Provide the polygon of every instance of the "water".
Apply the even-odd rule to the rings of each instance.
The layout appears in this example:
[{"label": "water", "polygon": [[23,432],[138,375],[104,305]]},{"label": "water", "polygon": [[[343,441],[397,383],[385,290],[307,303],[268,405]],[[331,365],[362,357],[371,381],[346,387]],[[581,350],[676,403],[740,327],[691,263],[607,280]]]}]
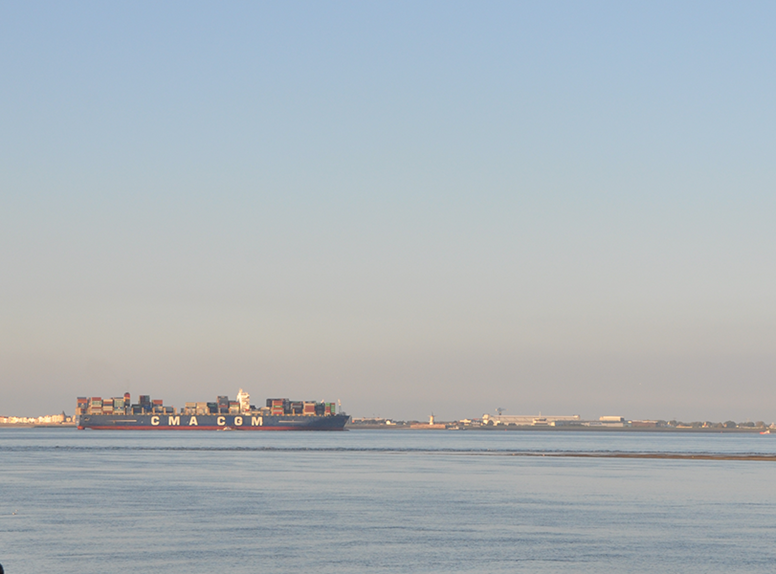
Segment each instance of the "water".
[{"label": "water", "polygon": [[770,572],[776,559],[776,463],[761,461],[545,457],[562,453],[662,452],[718,454],[776,454],[776,437],[753,435],[562,432],[351,431],[344,433],[245,433],[105,432],[56,429],[0,429],[0,560],[9,574],[52,572],[84,574],[128,570],[171,573],[338,572],[554,572]]}]

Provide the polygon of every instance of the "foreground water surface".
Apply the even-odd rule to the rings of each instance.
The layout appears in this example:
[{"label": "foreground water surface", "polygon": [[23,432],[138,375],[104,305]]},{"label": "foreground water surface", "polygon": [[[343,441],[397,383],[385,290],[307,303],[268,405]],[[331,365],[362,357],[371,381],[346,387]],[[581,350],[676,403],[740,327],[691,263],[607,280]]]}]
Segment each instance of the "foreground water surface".
[{"label": "foreground water surface", "polygon": [[605,569],[632,572],[770,572],[776,559],[776,461],[641,459],[562,456],[577,453],[625,453],[776,454],[776,435],[562,432],[353,431],[343,433],[141,432],[106,432],[65,429],[0,429],[0,561],[8,574],[51,572],[84,574],[128,570],[172,573],[325,572],[599,572]]}]

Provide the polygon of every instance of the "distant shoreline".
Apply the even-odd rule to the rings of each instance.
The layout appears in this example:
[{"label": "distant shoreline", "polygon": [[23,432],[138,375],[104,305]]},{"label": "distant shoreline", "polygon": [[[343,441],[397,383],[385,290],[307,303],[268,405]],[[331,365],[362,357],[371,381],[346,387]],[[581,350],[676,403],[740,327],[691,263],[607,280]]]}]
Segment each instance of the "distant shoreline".
[{"label": "distant shoreline", "polygon": [[728,434],[732,433],[759,434],[764,430],[758,427],[750,428],[687,428],[665,427],[621,427],[587,426],[520,426],[509,427],[503,426],[490,426],[438,429],[417,427],[412,428],[408,425],[385,425],[347,424],[346,430],[381,430],[402,431],[411,430],[434,431],[497,432],[590,432],[663,433],[693,433]]},{"label": "distant shoreline", "polygon": [[0,429],[5,428],[76,428],[76,423],[0,423]]},{"label": "distant shoreline", "polygon": [[[589,458],[625,459],[647,459],[717,461],[755,461],[776,462],[776,454],[753,454],[689,453],[649,452],[549,452],[513,452],[511,453],[493,453],[497,455],[522,457]],[[490,453],[482,453],[487,456]]]}]

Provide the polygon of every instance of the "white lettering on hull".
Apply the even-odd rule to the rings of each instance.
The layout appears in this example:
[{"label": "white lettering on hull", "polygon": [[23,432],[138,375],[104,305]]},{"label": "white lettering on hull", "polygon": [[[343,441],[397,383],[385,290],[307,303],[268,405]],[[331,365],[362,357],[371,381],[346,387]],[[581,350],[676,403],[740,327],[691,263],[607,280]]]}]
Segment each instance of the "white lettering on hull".
[{"label": "white lettering on hull", "polygon": [[158,426],[159,424],[159,417],[157,416],[152,416],[151,419],[151,424],[154,426]]},{"label": "white lettering on hull", "polygon": [[168,426],[179,426],[180,424],[180,416],[169,416],[168,419]]},{"label": "white lettering on hull", "polygon": [[252,417],[251,420],[251,425],[254,426],[263,426],[263,419],[262,415],[257,417]]},{"label": "white lettering on hull", "polygon": [[196,416],[191,416],[189,422],[189,426],[198,426],[198,422],[197,421]]},{"label": "white lettering on hull", "polygon": [[222,426],[226,424],[225,421],[225,417],[221,416],[220,415],[217,419],[217,425]]},{"label": "white lettering on hull", "polygon": [[237,426],[241,426],[243,423],[243,417],[239,416],[236,416],[234,419],[234,425]]}]

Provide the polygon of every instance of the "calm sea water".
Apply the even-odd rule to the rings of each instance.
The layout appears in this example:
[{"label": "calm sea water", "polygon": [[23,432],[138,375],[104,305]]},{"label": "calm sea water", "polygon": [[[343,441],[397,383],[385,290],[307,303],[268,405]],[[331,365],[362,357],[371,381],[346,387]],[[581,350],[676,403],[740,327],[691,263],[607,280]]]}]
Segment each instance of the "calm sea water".
[{"label": "calm sea water", "polygon": [[511,456],[515,453],[614,452],[776,453],[776,436],[757,435],[549,432],[353,431],[342,433],[243,433],[107,432],[52,429],[0,429],[0,560],[9,574],[52,572],[81,574],[128,571],[171,573],[342,572],[642,572],[646,573],[771,572],[776,564],[776,462]]}]

